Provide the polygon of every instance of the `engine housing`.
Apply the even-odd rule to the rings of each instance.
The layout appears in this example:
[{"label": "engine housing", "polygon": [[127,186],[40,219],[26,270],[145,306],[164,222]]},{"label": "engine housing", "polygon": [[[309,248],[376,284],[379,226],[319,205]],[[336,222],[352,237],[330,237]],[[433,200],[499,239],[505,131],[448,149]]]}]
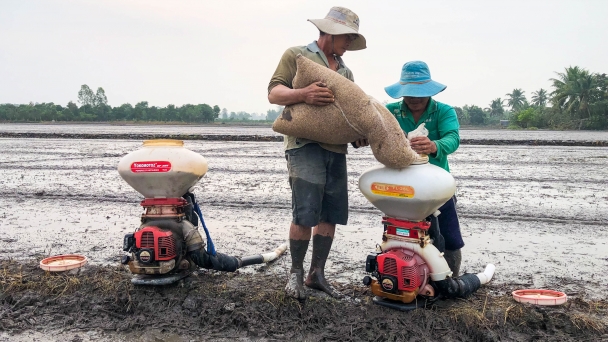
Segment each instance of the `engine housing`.
[{"label": "engine housing", "polygon": [[149,226],[137,231],[134,235],[135,239],[136,249],[150,250],[154,251],[151,260],[146,261],[139,258],[139,261],[146,263],[153,261],[167,261],[176,258],[176,243],[172,231],[162,231],[159,227]]},{"label": "engine housing", "polygon": [[[166,274],[176,269],[182,257],[182,246],[181,239],[170,229],[164,229],[155,225],[151,224],[139,229],[133,234],[129,234],[125,237],[125,241],[130,241],[131,245],[129,249],[132,254],[132,258],[128,263],[130,271],[135,274]],[[178,228],[178,223],[175,228]]]},{"label": "engine housing", "polygon": [[394,293],[397,291],[406,291],[408,292],[417,291],[426,285],[430,273],[429,268],[421,256],[412,251],[404,249],[390,250],[377,256],[377,265],[380,283],[384,291]]}]

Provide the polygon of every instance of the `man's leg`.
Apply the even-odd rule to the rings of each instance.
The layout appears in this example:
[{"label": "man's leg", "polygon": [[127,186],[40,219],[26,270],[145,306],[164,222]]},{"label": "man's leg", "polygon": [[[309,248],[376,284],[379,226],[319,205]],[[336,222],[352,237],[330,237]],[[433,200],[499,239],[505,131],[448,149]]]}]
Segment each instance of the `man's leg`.
[{"label": "man's leg", "polygon": [[309,244],[311,232],[311,228],[292,223],[290,227],[289,237],[291,260],[292,258],[292,265],[288,282],[285,288],[286,294],[291,297],[298,299],[304,299],[303,278],[303,263]]},{"label": "man's leg", "polygon": [[327,283],[324,273],[325,266],[332,244],[335,231],[335,224],[331,224],[322,222],[313,229],[313,248],[311,266],[305,283],[308,287],[323,291],[334,297],[342,297],[342,295]]},{"label": "man's leg", "polygon": [[336,224],[346,225],[348,217],[348,202],[347,179],[346,159],[344,154],[328,152],[326,180],[325,185],[322,207],[320,218],[320,222],[313,230],[313,250],[310,270],[307,278],[305,284],[309,287],[323,291],[334,297],[342,297],[342,295],[326,282],[324,273],[325,265],[332,246]]},{"label": "man's leg", "polygon": [[325,165],[324,158],[327,153],[317,144],[308,144],[298,149],[286,151],[286,155],[289,173],[289,180],[292,193],[292,204],[293,216],[289,234],[292,265],[288,281],[285,290],[287,295],[299,299],[304,299],[303,278],[303,263],[308,247],[311,235],[311,227],[316,226],[319,222],[325,182]]}]

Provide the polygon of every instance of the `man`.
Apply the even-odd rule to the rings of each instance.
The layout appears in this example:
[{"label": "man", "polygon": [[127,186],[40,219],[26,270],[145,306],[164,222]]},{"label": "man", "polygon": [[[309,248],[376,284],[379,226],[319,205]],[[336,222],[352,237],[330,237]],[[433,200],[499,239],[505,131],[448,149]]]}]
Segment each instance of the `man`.
[{"label": "man", "polygon": [[[415,137],[410,140],[412,149],[420,154],[425,154],[429,156],[429,162],[444,169],[449,172],[448,155],[454,152],[459,146],[459,125],[456,112],[452,107],[436,101],[430,97],[444,90],[446,86],[432,80],[427,64],[421,61],[413,61],[405,64],[402,69],[400,81],[385,88],[386,93],[393,98],[403,100],[398,102],[388,104],[386,108],[394,115],[405,132],[411,132],[423,123],[429,132],[428,137]],[[459,275],[461,260],[461,249],[464,245],[460,230],[458,218],[455,207],[456,199],[455,196],[438,209],[441,213],[438,217],[440,231],[445,240],[445,257],[455,278]]]},{"label": "man", "polygon": [[[289,279],[285,289],[288,296],[300,299],[305,299],[303,284],[311,288],[323,291],[334,297],[341,297],[340,293],[327,283],[324,273],[324,268],[333,240],[336,224],[346,225],[348,216],[347,177],[345,155],[347,151],[347,145],[332,145],[285,135],[285,153],[289,174],[289,180],[292,193],[292,205],[293,217],[289,232],[290,249],[292,261]],[[325,66],[354,82],[352,71],[346,67],[341,57],[347,51],[366,49],[366,40],[359,32],[359,17],[347,8],[333,7],[324,19],[309,19],[320,31],[319,38],[308,45],[289,48],[284,53],[268,86],[268,98],[270,103],[280,105],[290,105],[304,102],[310,105],[325,106],[334,102],[334,94],[321,82],[316,82],[302,89],[293,89],[292,82],[296,72],[296,56],[300,54],[321,65]],[[303,263],[311,236],[311,230],[313,243],[311,266],[305,281]],[[357,141],[356,146],[365,146],[367,141]]]}]

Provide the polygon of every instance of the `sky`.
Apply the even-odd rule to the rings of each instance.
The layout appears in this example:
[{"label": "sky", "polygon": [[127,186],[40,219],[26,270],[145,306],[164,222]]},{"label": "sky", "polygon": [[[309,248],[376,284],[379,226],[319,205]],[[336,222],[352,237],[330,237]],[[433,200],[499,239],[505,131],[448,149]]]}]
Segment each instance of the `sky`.
[{"label": "sky", "polygon": [[147,101],[150,106],[158,106],[208,103],[235,112],[263,113],[276,107],[267,101],[267,85],[283,52],[290,46],[307,45],[318,37],[318,30],[307,19],[324,18],[331,6],[342,6],[353,10],[360,17],[360,33],[366,37],[368,49],[348,52],[342,58],[353,72],[356,83],[368,94],[381,101],[393,101],[384,91],[384,87],[399,81],[402,64],[413,59],[428,63],[433,79],[448,86],[436,99],[453,106],[476,105],[486,108],[492,100],[521,87],[528,97],[540,88],[551,89],[551,78],[569,66],[580,66],[592,72],[608,73],[608,0],[481,0],[369,1],[342,0],[337,2],[310,0],[51,0],[0,0],[0,103],[52,102],[63,105],[76,100],[81,85],[86,84],[94,91],[99,87],[104,88],[110,106]]}]

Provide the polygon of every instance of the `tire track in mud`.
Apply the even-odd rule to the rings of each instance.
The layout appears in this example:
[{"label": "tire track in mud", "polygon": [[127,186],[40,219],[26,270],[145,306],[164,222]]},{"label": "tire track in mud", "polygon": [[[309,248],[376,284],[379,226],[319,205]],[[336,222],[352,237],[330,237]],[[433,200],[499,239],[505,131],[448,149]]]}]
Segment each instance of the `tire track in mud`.
[{"label": "tire track in mud", "polygon": [[[605,179],[591,180],[586,179],[578,180],[574,180],[570,178],[563,179],[555,178],[550,179],[540,178],[508,177],[510,178],[489,177],[467,176],[456,176],[454,177],[457,182],[460,180],[477,181],[481,182],[486,181],[513,182],[526,182],[549,183],[554,183],[577,184],[581,183],[592,184],[597,184],[599,185],[608,183]],[[477,186],[473,185],[467,185],[467,188],[482,188]]]},{"label": "tire track in mud", "polygon": [[[469,165],[485,165],[489,164],[510,166],[513,165],[513,161],[500,161],[492,160],[494,161],[482,160],[469,160],[465,161],[459,160],[450,160],[449,162],[451,167],[455,166],[471,164]],[[601,166],[608,164],[608,160],[599,160],[604,158],[602,157],[587,157],[590,158],[594,158],[598,159],[598,162],[592,162],[589,160],[559,160],[559,164],[564,165],[575,165],[580,164],[583,162],[588,165]],[[557,163],[554,161],[529,161],[525,162],[519,162],[523,165],[554,165]]]},{"label": "tire track in mud", "polygon": [[[604,185],[608,183],[607,179],[578,179],[574,180],[565,176],[562,178],[542,178],[520,177],[491,177],[469,176],[461,176],[453,175],[456,181],[476,181],[480,182],[491,181],[495,181],[508,183],[519,182],[555,183],[574,184],[589,184]],[[116,171],[116,166],[88,166],[86,169],[81,166],[68,166],[56,165],[52,166],[46,165],[38,165],[24,166],[23,164],[42,162],[72,160],[78,160],[86,158],[63,158],[59,159],[51,158],[46,159],[28,160],[20,160],[18,165],[12,165],[17,162],[0,162],[0,170],[45,170],[68,171],[81,171],[89,169],[93,169],[97,171]],[[252,173],[252,170],[238,170],[222,167],[211,169],[212,172],[222,173],[226,175],[233,174],[243,174],[247,175]],[[286,171],[281,171],[265,169],[254,170],[256,174],[275,175],[278,177],[286,177]],[[352,171],[347,173],[349,177],[357,178],[362,174],[359,172]],[[471,185],[467,185],[467,188],[476,188],[479,186]],[[98,159],[89,157],[87,160],[94,159]],[[0,194],[4,193],[0,189]],[[275,159],[270,157],[267,159]]]},{"label": "tire track in mud", "polygon": [[[466,208],[458,208],[458,217],[468,219],[494,220],[539,222],[561,224],[587,224],[601,226],[608,224],[607,219],[595,219],[584,217],[575,219],[566,217],[528,215],[522,214],[510,214],[502,212],[490,213],[487,209],[485,214],[481,214],[467,210]],[[143,198],[139,197],[109,196],[102,196],[78,195],[63,193],[64,194],[40,193],[4,193],[0,192],[0,196],[4,198],[24,199],[53,200],[86,202],[101,203],[122,203],[134,205],[139,205]],[[274,209],[279,210],[290,210],[291,204],[280,201],[258,201],[254,202],[240,201],[223,201],[206,198],[204,201],[204,206],[219,208],[255,209],[262,210]],[[351,206],[349,208],[349,212],[354,213],[367,213],[382,216],[382,212],[372,206]]]},{"label": "tire track in mud", "polygon": [[538,222],[561,224],[591,224],[599,226],[608,224],[608,221],[583,218],[578,219],[558,218],[554,216],[550,217],[528,216],[516,215],[511,215],[502,213],[493,215],[494,214],[481,214],[469,212],[465,210],[459,210],[458,214],[459,218],[490,220],[503,220],[517,222],[517,221]]},{"label": "tire track in mud", "polygon": [[[161,139],[195,140],[208,141],[249,141],[272,142],[283,142],[283,136],[271,135],[212,135],[190,134],[92,134],[70,133],[46,133],[32,132],[28,133],[20,132],[0,132],[0,138],[31,138],[54,139],[98,139],[121,140],[138,140]],[[461,139],[459,144],[466,145],[516,145],[539,146],[608,146],[608,141],[604,140],[520,140],[498,139]]]},{"label": "tire track in mud", "polygon": [[[608,158],[608,149],[601,147],[577,149],[540,148],[536,147],[527,148],[467,147],[451,161],[463,206],[458,208],[462,218],[539,222],[585,222],[592,225],[604,224],[597,216],[608,213],[606,206],[608,194],[604,188],[607,181],[602,177],[604,170],[589,158]],[[122,181],[116,172],[117,160],[140,144],[129,141],[112,142],[108,141],[74,143],[69,139],[48,141],[31,139],[27,141],[2,141],[6,152],[14,151],[16,161],[0,163],[0,196],[15,200],[38,199],[56,202],[59,207],[68,202],[129,204],[138,206],[142,198]],[[196,194],[201,204],[215,208],[245,208],[255,210],[290,210],[286,168],[278,143],[211,143],[189,145],[190,149],[205,156],[213,165],[201,183],[202,195]],[[349,193],[352,213],[382,215],[358,193],[357,179],[366,168],[378,164],[369,150],[358,150],[349,155]],[[39,155],[43,160],[19,160],[19,152],[27,152],[28,157]],[[582,162],[563,163],[563,159],[572,156],[580,157]],[[76,154],[65,152],[75,146]],[[526,159],[519,160],[523,152]]]}]

